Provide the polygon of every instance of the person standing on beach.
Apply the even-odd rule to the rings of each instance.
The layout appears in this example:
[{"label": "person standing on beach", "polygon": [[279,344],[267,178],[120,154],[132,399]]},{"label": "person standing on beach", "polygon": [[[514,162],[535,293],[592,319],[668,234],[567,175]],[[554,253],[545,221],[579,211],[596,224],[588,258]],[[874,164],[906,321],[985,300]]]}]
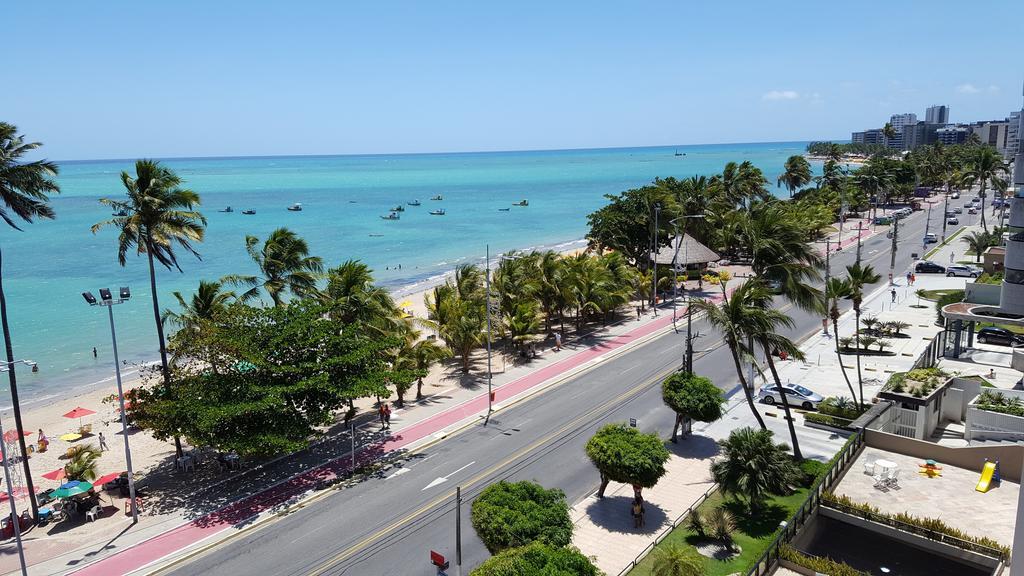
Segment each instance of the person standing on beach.
[{"label": "person standing on beach", "polygon": [[98,437],[99,446],[101,451],[108,451],[109,449],[108,445],[107,445],[105,436],[104,436],[103,432],[99,432]]},{"label": "person standing on beach", "polygon": [[92,353],[95,359],[96,358],[98,357],[97,348],[95,347],[92,348]]}]

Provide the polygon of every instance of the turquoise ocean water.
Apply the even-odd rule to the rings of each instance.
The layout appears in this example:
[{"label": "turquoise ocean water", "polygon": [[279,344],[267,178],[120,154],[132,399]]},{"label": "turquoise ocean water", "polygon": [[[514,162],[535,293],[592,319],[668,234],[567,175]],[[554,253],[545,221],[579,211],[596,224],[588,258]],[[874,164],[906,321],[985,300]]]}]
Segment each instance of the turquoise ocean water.
[{"label": "turquoise ocean water", "polygon": [[[306,238],[313,252],[332,266],[352,257],[368,263],[381,283],[403,294],[436,281],[459,263],[480,261],[488,243],[493,254],[516,249],[567,248],[579,243],[586,231],[586,215],[604,203],[603,195],[646,184],[656,177],[718,173],[727,161],[751,160],[774,182],[788,156],[803,152],[806,142],[586,150],[398,155],[214,158],[166,160],[202,198],[208,224],[206,240],[199,246],[202,261],[181,253],[179,259],[184,272],[158,270],[160,307],[173,306],[172,291],[189,294],[202,278],[214,279],[230,273],[256,273],[243,247],[248,233],[263,238],[276,227],[287,226]],[[0,237],[15,356],[39,362],[38,374],[19,369],[23,403],[30,404],[112,381],[112,356],[106,311],[86,305],[79,293],[104,287],[131,286],[133,300],[115,308],[121,359],[138,364],[158,358],[146,260],[132,255],[124,268],[117,264],[115,230],[91,234],[90,225],[111,216],[97,201],[101,197],[122,195],[119,172],[132,169],[133,160],[59,162],[62,193],[52,199],[57,219],[24,226],[24,233],[3,227]],[[400,203],[406,208],[399,221],[385,221],[378,217]],[[0,382],[0,407],[9,405],[7,385]],[[303,212],[287,212],[286,206],[302,202]],[[446,216],[430,216],[429,210],[445,208]],[[529,199],[529,207],[512,207],[520,199]],[[423,203],[418,208],[406,204],[416,198]],[[243,209],[255,209],[256,215],[241,215]],[[217,212],[230,205],[234,213]],[[442,194],[443,202],[428,200]]]}]

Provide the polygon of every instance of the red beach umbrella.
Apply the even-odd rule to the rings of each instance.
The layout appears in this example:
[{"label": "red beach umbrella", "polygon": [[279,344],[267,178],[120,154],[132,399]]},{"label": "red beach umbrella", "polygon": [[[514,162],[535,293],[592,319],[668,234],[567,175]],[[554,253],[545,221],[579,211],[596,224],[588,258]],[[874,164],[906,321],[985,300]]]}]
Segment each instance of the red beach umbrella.
[{"label": "red beach umbrella", "polygon": [[[3,436],[3,440],[7,443],[12,443],[18,440],[19,434],[15,430],[11,429],[4,432]],[[33,434],[33,432],[29,432],[21,431],[20,436],[29,436]]]},{"label": "red beach umbrella", "polygon": [[[22,486],[16,486],[13,490],[13,494],[15,498],[20,498],[29,495],[29,492],[27,488]],[[5,491],[0,492],[0,502],[6,502],[10,498],[10,494]]]},{"label": "red beach umbrella", "polygon": [[44,478],[55,481],[59,481],[66,477],[65,470],[61,468],[42,475]]},{"label": "red beach umbrella", "polygon": [[91,415],[96,413],[95,411],[85,408],[77,407],[69,412],[63,415],[64,417],[72,419],[77,418],[81,418],[85,416]]},{"label": "red beach umbrella", "polygon": [[121,476],[123,472],[115,472],[103,476],[92,481],[92,485],[102,487],[103,485],[116,479]]}]

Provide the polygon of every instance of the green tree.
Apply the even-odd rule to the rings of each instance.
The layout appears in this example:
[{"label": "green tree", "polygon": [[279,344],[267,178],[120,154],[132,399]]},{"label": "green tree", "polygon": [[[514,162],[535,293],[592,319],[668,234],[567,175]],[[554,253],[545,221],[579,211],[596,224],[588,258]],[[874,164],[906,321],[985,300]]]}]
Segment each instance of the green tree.
[{"label": "green tree", "polygon": [[445,285],[435,288],[432,294],[427,296],[428,319],[452,352],[460,358],[463,373],[468,373],[470,369],[472,352],[486,341],[486,330],[487,315],[485,298],[483,273],[478,267],[471,265],[463,265],[458,268],[453,278],[448,280]]},{"label": "green tree", "polygon": [[856,353],[858,387],[860,394],[860,406],[865,403],[861,365],[861,337],[859,328],[861,321],[861,316],[864,291],[867,287],[878,282],[882,277],[874,271],[873,266],[856,263],[847,267],[847,281],[849,289],[849,295],[855,315],[855,331]]},{"label": "green tree", "polygon": [[517,482],[502,481],[486,487],[472,505],[471,517],[473,526],[478,535],[492,554],[508,549],[527,545],[534,542],[540,542],[555,547],[563,547],[569,545],[572,539],[573,525],[570,519],[564,492],[558,489],[546,489],[536,483],[527,481]]},{"label": "green tree", "polygon": [[[434,340],[426,339],[421,339],[419,332],[413,332],[410,336],[413,341],[404,345],[399,354],[401,366],[417,375],[416,382],[416,399],[419,400],[423,398],[422,390],[423,378],[429,371],[431,367],[437,363],[452,357],[452,353],[449,349],[439,345]],[[399,406],[402,406],[402,398],[399,394]]]},{"label": "green tree", "polygon": [[721,418],[723,405],[725,401],[723,393],[710,379],[685,372],[676,372],[665,380],[662,385],[662,395],[664,403],[676,413],[676,419],[673,427],[672,438],[673,443],[677,441],[677,432],[681,424],[685,434],[690,431],[691,421],[708,422],[713,422]]},{"label": "green tree", "polygon": [[349,260],[338,266],[327,271],[327,286],[320,294],[320,300],[330,307],[332,317],[346,324],[360,324],[364,329],[377,334],[391,334],[404,335],[409,329],[393,299],[388,291],[374,284],[374,278],[368,266],[357,260]]},{"label": "green tree", "polygon": [[809,184],[812,180],[812,174],[810,164],[803,155],[792,155],[786,161],[784,167],[784,172],[779,177],[777,181],[777,186],[785,186],[792,198],[795,191]]},{"label": "green tree", "polygon": [[974,231],[961,237],[961,241],[968,245],[968,249],[973,252],[977,263],[981,261],[981,257],[988,248],[998,245],[999,239],[994,237],[991,233],[984,231]]},{"label": "green tree", "polygon": [[536,542],[527,546],[503,551],[487,560],[471,572],[469,576],[522,576],[526,575],[551,576],[599,576],[601,573],[588,558],[574,548],[562,548],[552,547],[540,542]]},{"label": "green tree", "polygon": [[235,294],[230,291],[224,291],[222,282],[201,280],[197,290],[188,301],[181,293],[176,291],[172,293],[178,303],[180,311],[165,310],[163,316],[164,322],[170,321],[179,327],[179,333],[189,333],[199,329],[204,322],[210,321],[227,310],[230,304],[235,298]]},{"label": "green tree", "polygon": [[258,297],[260,288],[266,291],[275,307],[284,304],[285,293],[289,293],[300,298],[316,294],[316,281],[323,268],[320,257],[310,256],[307,242],[291,230],[282,227],[273,231],[263,243],[262,248],[256,249],[260,242],[256,236],[248,235],[245,240],[247,252],[260,270],[260,275],[229,275],[224,278],[223,282],[250,287],[238,297],[242,300],[247,301]]},{"label": "green tree", "polygon": [[[655,205],[661,206],[661,224],[667,223],[671,217],[674,201],[672,192],[664,181],[656,179],[652,185],[625,191],[618,195],[606,195],[609,204],[588,215],[589,230],[587,237],[591,247],[599,249],[609,249],[622,252],[631,263],[642,269],[646,269],[650,266],[651,242],[654,225]],[[656,244],[658,248],[669,245],[670,239],[669,226],[658,226]]]},{"label": "green tree", "polygon": [[893,140],[897,137],[897,132],[891,123],[888,122],[883,126],[882,133],[887,145],[888,145],[889,141]]},{"label": "green tree", "polygon": [[656,549],[654,553],[652,571],[652,576],[702,576],[706,575],[704,558],[691,547],[673,543]]},{"label": "green tree", "polygon": [[[24,156],[42,146],[40,142],[26,142],[23,135],[18,135],[16,126],[0,121],[0,217],[12,228],[20,231],[18,220],[31,223],[36,219],[52,219],[56,216],[49,203],[49,195],[60,193],[59,185],[53,180],[59,170],[56,164],[47,160],[24,161]],[[7,302],[3,284],[2,265],[2,252],[0,252],[0,324],[3,334],[8,377],[15,421],[17,430],[23,430],[22,418],[15,369],[12,339],[8,318]],[[18,435],[18,443],[33,517],[38,513],[26,444],[23,436]]]},{"label": "green tree", "polygon": [[963,176],[979,184],[979,196],[981,200],[980,214],[983,229],[987,234],[988,228],[985,217],[986,186],[1001,175],[1009,173],[1009,169],[995,149],[988,146],[976,146],[972,152]]},{"label": "green tree", "polygon": [[93,444],[81,445],[72,447],[69,451],[69,457],[67,462],[64,467],[65,474],[68,480],[89,481],[95,480],[98,475],[99,458],[102,456],[102,452]]},{"label": "green tree", "polygon": [[636,494],[640,495],[642,488],[652,488],[666,472],[664,466],[669,458],[669,453],[662,441],[656,434],[645,434],[634,428],[629,428],[622,424],[608,424],[601,428],[587,443],[585,448],[586,454],[601,474],[601,484],[597,496],[603,498],[606,487],[610,481],[632,484]]},{"label": "green tree", "polygon": [[786,444],[774,444],[772,431],[744,427],[732,431],[728,438],[719,442],[723,454],[712,463],[711,470],[714,479],[726,493],[738,500],[745,499],[752,513],[759,512],[770,494],[783,494],[802,474],[789,455]]},{"label": "green tree", "polygon": [[[178,247],[199,258],[199,254],[193,245],[204,238],[206,219],[196,208],[200,203],[199,195],[193,191],[182,187],[182,180],[171,170],[152,160],[138,160],[135,165],[135,177],[122,171],[121,180],[126,192],[126,200],[104,198],[99,201],[114,210],[115,217],[92,226],[93,234],[106,227],[114,227],[119,231],[118,244],[118,262],[125,267],[129,251],[146,255],[149,268],[150,288],[153,300],[153,314],[157,329],[164,385],[169,390],[171,386],[171,375],[156,282],[155,262],[159,263],[169,270],[173,268],[181,271],[175,251]],[[179,439],[175,437],[176,454],[182,453]]]}]

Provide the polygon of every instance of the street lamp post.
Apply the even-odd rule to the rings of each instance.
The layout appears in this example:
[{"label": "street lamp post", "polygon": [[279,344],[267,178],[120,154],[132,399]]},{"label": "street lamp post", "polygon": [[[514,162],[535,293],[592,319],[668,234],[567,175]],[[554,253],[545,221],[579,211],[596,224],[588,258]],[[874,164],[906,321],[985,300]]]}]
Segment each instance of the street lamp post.
[{"label": "street lamp post", "polygon": [[117,346],[117,342],[112,307],[127,302],[131,297],[129,287],[120,287],[118,294],[118,298],[114,299],[109,288],[103,288],[99,289],[100,297],[99,301],[91,292],[83,292],[82,296],[90,306],[101,306],[107,308],[110,326],[115,367],[116,382],[121,415],[122,433],[123,437],[132,515],[134,524],[138,522],[138,514],[134,481],[134,476],[129,443],[127,419]]},{"label": "street lamp post", "polygon": [[658,223],[661,206],[659,202],[654,205],[654,212],[655,216],[652,243],[652,260],[653,264],[652,285],[652,294],[651,303],[653,316],[657,316],[657,256],[659,251],[658,242]]},{"label": "street lamp post", "polygon": [[492,349],[491,313],[492,315],[491,305],[489,255],[489,243],[486,247],[485,268],[486,315],[487,327],[487,376],[488,398],[488,410],[484,423],[485,427],[489,422],[489,418],[492,412],[492,402],[493,398],[492,387]]},{"label": "street lamp post", "polygon": [[[677,240],[673,258],[673,327],[676,323],[676,311],[678,296],[678,277],[677,279],[679,245],[685,242],[685,237],[686,231],[684,226],[682,237],[680,236],[678,228],[678,221],[693,218],[704,218],[706,214],[698,214],[694,215],[687,215],[676,218],[670,221],[674,229],[674,233]],[[692,372],[692,308],[690,305],[690,300],[687,293],[687,327],[686,344],[684,352],[684,367],[688,372]],[[687,268],[687,272],[686,279],[688,279],[688,243],[684,250],[684,264]]]},{"label": "street lamp post", "polygon": [[[0,455],[3,459],[3,466],[8,496],[8,500],[11,512],[11,517],[12,525],[17,545],[21,572],[23,576],[28,576],[27,566],[24,554],[20,525],[20,519],[16,509],[14,488],[12,484],[12,478],[6,446],[6,442],[2,439],[4,433],[2,423],[0,423]],[[35,367],[35,363],[29,360],[16,360],[12,362],[1,362],[11,370],[14,364],[25,364],[31,367]],[[21,434],[21,430],[16,430],[16,433]],[[30,498],[35,496],[30,494]]]}]

